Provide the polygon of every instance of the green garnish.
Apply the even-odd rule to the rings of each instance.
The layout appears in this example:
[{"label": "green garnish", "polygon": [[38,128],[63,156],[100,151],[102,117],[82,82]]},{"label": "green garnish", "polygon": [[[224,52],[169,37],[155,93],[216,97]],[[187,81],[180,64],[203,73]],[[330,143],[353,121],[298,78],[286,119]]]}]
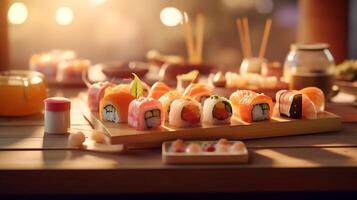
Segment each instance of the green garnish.
[{"label": "green garnish", "polygon": [[133,84],[131,88],[131,92],[130,90],[131,95],[135,97],[136,98],[142,97],[144,93],[143,88],[141,81],[138,76],[134,73],[132,73],[133,77],[134,75]]}]

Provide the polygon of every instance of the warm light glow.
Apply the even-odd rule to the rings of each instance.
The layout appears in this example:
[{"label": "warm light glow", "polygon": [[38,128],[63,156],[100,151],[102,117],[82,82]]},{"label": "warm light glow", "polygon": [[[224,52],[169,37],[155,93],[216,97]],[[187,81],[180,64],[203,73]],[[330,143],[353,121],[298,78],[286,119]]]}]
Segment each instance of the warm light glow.
[{"label": "warm light glow", "polygon": [[73,12],[71,8],[67,7],[59,7],[56,12],[56,20],[59,25],[68,25],[72,23],[73,19]]},{"label": "warm light glow", "polygon": [[180,11],[177,8],[173,7],[169,7],[162,9],[162,10],[160,14],[160,18],[162,23],[166,26],[172,27],[178,25],[182,20],[182,15]]},{"label": "warm light glow", "polygon": [[13,3],[10,7],[8,11],[8,19],[11,24],[23,24],[26,20],[28,16],[28,11],[26,6],[24,3],[16,2],[18,3]]},{"label": "warm light glow", "polygon": [[89,0],[90,5],[93,6],[98,6],[103,4],[106,3],[106,0]]},{"label": "warm light glow", "polygon": [[272,11],[274,7],[273,1],[271,0],[255,0],[255,6],[258,12],[262,14],[266,14],[272,12]]}]

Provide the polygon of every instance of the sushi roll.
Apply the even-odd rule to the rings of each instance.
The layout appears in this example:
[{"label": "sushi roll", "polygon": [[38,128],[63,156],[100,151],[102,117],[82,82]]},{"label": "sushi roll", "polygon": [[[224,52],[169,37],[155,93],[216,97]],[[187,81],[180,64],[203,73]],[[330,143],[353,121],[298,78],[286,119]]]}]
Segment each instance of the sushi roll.
[{"label": "sushi roll", "polygon": [[271,97],[248,90],[238,90],[231,94],[230,99],[234,112],[233,112],[235,116],[239,117],[242,121],[250,123],[253,122],[268,120],[270,119],[273,112],[273,102]]},{"label": "sushi roll", "polygon": [[316,87],[307,87],[300,90],[301,93],[306,95],[314,104],[318,112],[324,111],[325,107],[325,98],[324,94],[322,90]]},{"label": "sushi roll", "polygon": [[194,99],[202,104],[204,103],[204,101],[212,95],[212,90],[205,85],[201,83],[191,83],[186,89],[183,94],[183,96],[188,96]]},{"label": "sushi roll", "polygon": [[229,124],[232,114],[232,107],[229,101],[225,98],[220,96],[214,95],[212,95],[204,101],[203,108],[203,122],[216,125],[217,124]]},{"label": "sushi roll", "polygon": [[163,95],[169,91],[172,90],[171,88],[164,83],[162,82],[156,82],[151,88],[149,92],[148,97],[156,99],[158,99]]},{"label": "sushi roll", "polygon": [[306,118],[307,119],[315,119],[317,116],[317,112],[316,108],[314,104],[309,98],[307,95],[301,93],[301,92],[294,90],[281,90],[276,93],[276,102],[274,110],[281,116],[296,119]]},{"label": "sushi roll", "polygon": [[94,112],[98,112],[99,110],[99,103],[103,96],[104,96],[104,92],[106,88],[110,86],[114,86],[115,85],[111,83],[106,81],[107,82],[102,82],[91,84],[88,90],[88,98],[87,100],[90,111]]},{"label": "sushi roll", "polygon": [[110,87],[106,88],[104,95],[100,102],[100,110],[99,115],[101,120],[103,121],[107,121],[116,123],[127,122],[128,116],[128,108],[131,101],[134,100],[134,96],[131,95],[129,90],[130,86],[126,84],[122,84],[114,87]]},{"label": "sushi roll", "polygon": [[186,98],[177,99],[173,101],[170,107],[169,118],[169,125],[177,127],[187,127],[200,126],[201,118],[201,112],[202,108],[200,103],[193,99],[188,97],[184,97]]},{"label": "sushi roll", "polygon": [[163,123],[164,119],[161,102],[152,98],[140,97],[140,98],[133,100],[130,104],[128,109],[129,111],[128,120],[128,124],[133,127],[139,130],[155,129],[156,128],[161,127],[162,123]]},{"label": "sushi roll", "polygon": [[172,102],[176,99],[182,98],[180,97],[182,96],[178,91],[174,90],[173,90],[166,93],[162,96],[159,99],[159,100],[162,104],[165,121],[168,121],[170,108]]}]

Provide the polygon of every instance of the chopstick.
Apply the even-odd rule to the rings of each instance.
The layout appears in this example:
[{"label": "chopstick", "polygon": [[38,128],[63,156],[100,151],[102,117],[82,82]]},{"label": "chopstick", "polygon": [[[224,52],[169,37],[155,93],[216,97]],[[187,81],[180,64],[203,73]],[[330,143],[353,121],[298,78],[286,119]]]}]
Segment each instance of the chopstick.
[{"label": "chopstick", "polygon": [[249,24],[248,19],[249,18],[245,17],[243,19],[243,30],[245,38],[246,45],[247,51],[247,57],[252,57],[252,51],[250,37]]},{"label": "chopstick", "polygon": [[184,19],[182,23],[184,32],[184,33],[189,63],[193,63],[197,64],[202,62],[202,54],[203,46],[204,34],[204,30],[205,16],[202,14],[197,14],[196,17],[196,24],[197,22],[195,34],[195,39],[194,41],[193,34],[193,30],[191,22],[186,12],[183,13]]},{"label": "chopstick", "polygon": [[269,18],[266,22],[265,25],[262,41],[259,53],[259,58],[264,58],[267,46],[268,41],[271,28],[272,23],[272,19]]},{"label": "chopstick", "polygon": [[239,17],[238,19],[237,17],[236,24],[238,31],[238,33],[239,37],[242,50],[243,56],[243,57],[247,57],[247,51],[246,47],[245,38],[243,30],[242,21]]},{"label": "chopstick", "polygon": [[186,45],[188,57],[189,62],[193,62],[192,61],[194,57],[194,47],[193,42],[192,27],[187,14],[185,11],[183,14],[184,17],[182,25],[183,25],[183,29],[185,38]]},{"label": "chopstick", "polygon": [[203,14],[199,14],[197,15],[196,16],[196,24],[197,22],[196,31],[196,49],[195,58],[196,56],[195,62],[200,63],[202,62],[202,58],[203,42],[204,36],[203,38],[204,32],[204,26],[205,18]]}]

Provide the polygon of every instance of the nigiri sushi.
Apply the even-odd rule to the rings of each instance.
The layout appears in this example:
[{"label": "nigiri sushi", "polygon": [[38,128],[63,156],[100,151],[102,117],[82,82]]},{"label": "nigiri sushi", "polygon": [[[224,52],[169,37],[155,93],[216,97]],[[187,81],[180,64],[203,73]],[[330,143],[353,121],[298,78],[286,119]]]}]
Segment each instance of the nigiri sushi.
[{"label": "nigiri sushi", "polygon": [[307,87],[300,90],[301,93],[306,95],[314,104],[318,112],[324,111],[325,107],[325,98],[324,94],[322,90],[316,87]]},{"label": "nigiri sushi", "polygon": [[170,107],[169,118],[169,125],[177,127],[182,127],[199,126],[201,122],[201,112],[202,108],[200,103],[193,99],[188,97],[184,97],[186,98],[177,99],[173,101]]},{"label": "nigiri sushi", "polygon": [[99,110],[99,103],[103,96],[104,96],[104,92],[106,88],[110,86],[114,86],[115,85],[111,83],[106,81],[107,82],[101,82],[92,84],[89,88],[88,91],[88,98],[87,100],[89,108],[92,112],[98,112]]},{"label": "nigiri sushi", "polygon": [[182,96],[178,91],[174,90],[173,90],[166,93],[162,96],[159,99],[159,100],[162,104],[165,121],[168,121],[170,108],[172,102],[176,99],[182,98],[180,97]]},{"label": "nigiri sushi", "polygon": [[152,98],[140,97],[140,98],[133,100],[129,105],[129,109],[128,107],[129,112],[128,119],[128,124],[133,127],[139,130],[144,130],[157,128],[161,126],[164,120],[163,112],[161,103],[159,101]]},{"label": "nigiri sushi", "polygon": [[249,123],[258,121],[269,120],[273,112],[273,102],[271,97],[248,90],[238,90],[230,95],[230,100],[234,111],[234,115],[238,117],[242,120]]},{"label": "nigiri sushi", "polygon": [[191,83],[186,89],[183,94],[183,96],[188,96],[203,104],[204,100],[211,96],[212,94],[212,90],[205,85],[201,83]]},{"label": "nigiri sushi", "polygon": [[205,122],[211,124],[228,124],[230,123],[230,119],[232,115],[232,107],[229,101],[225,98],[220,96],[214,95],[212,95],[204,101],[203,108],[203,122]]},{"label": "nigiri sushi", "polygon": [[280,116],[283,116],[295,119],[299,119],[303,117],[309,119],[315,119],[317,115],[317,112],[315,106],[311,100],[307,97],[307,95],[301,93],[301,92],[294,90],[281,90],[276,93],[276,102],[275,107],[276,113],[277,111]]},{"label": "nigiri sushi", "polygon": [[171,88],[164,83],[162,82],[156,82],[151,88],[149,92],[148,97],[156,99],[158,99],[163,95],[169,91],[172,90]]},{"label": "nigiri sushi", "polygon": [[116,123],[127,122],[128,116],[128,108],[131,101],[134,100],[134,96],[131,95],[129,90],[130,86],[126,84],[122,84],[114,87],[110,87],[106,88],[104,95],[100,102],[100,110],[99,114],[102,121],[107,121]]}]

